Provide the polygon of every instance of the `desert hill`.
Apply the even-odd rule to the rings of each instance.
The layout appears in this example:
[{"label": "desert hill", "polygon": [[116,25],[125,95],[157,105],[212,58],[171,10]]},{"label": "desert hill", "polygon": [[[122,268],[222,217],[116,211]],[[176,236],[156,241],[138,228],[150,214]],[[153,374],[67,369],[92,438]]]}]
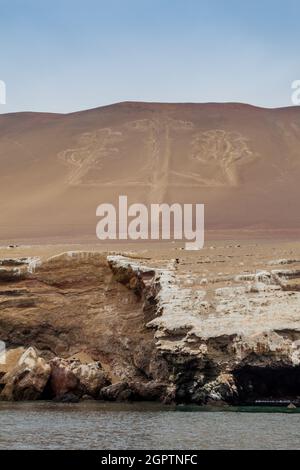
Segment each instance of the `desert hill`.
[{"label": "desert hill", "polygon": [[120,194],[128,195],[130,202],[191,202],[206,203],[206,229],[300,230],[299,200],[300,194],[300,108],[265,109],[241,104],[166,104],[126,102],[69,114],[25,113],[0,114],[0,240],[48,239],[74,237],[89,237],[95,240],[96,208],[102,202],[115,202]]}]

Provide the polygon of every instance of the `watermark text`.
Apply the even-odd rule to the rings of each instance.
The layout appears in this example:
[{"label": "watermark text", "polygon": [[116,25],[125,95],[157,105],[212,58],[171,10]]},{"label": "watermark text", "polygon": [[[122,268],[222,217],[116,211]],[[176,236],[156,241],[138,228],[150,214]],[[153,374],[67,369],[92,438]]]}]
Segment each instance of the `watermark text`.
[{"label": "watermark text", "polygon": [[1,341],[0,342],[0,364],[6,364],[6,346],[5,342]]},{"label": "watermark text", "polygon": [[0,105],[5,105],[6,103],[6,85],[4,81],[2,80],[0,80]]},{"label": "watermark text", "polygon": [[294,80],[292,84],[292,90],[294,90],[291,97],[293,105],[298,106],[300,105],[300,80]]},{"label": "watermark text", "polygon": [[97,225],[96,232],[98,239],[103,240],[176,240],[185,241],[185,248],[189,250],[198,250],[204,247],[204,204],[182,204],[176,203],[169,205],[165,203],[148,205],[137,203],[128,206],[128,196],[120,195],[117,209],[113,204],[105,203],[99,205],[96,211],[96,215],[101,218]]}]

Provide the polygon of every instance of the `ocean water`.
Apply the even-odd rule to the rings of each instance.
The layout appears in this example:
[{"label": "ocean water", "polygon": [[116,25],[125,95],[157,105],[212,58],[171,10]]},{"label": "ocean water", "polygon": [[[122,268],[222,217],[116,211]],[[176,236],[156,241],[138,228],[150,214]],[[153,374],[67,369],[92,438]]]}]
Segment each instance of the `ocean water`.
[{"label": "ocean water", "polygon": [[129,404],[107,403],[90,401],[77,404],[60,404],[48,402],[0,403],[0,449],[65,449],[132,450],[141,449],[145,450],[232,449],[300,449],[300,410],[261,408],[240,408],[212,409],[197,407],[171,407],[148,403]]}]

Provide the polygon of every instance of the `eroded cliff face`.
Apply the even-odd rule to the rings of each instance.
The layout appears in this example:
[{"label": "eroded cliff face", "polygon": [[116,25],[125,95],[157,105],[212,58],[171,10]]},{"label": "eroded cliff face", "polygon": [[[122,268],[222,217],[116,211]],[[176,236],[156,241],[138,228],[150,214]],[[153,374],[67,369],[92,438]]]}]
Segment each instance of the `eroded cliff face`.
[{"label": "eroded cliff face", "polygon": [[[107,376],[107,386],[113,387],[103,392],[108,399],[122,397],[148,396],[147,387],[151,398],[159,398],[166,384],[161,382],[161,376],[165,380],[164,373],[165,367],[154,345],[153,333],[144,326],[154,314],[151,308],[145,310],[143,294],[144,284],[130,269],[114,271],[104,255],[80,252],[69,252],[52,258],[42,263],[37,259],[2,260],[2,269],[0,273],[0,337],[10,349],[34,347],[52,366],[55,375],[54,358],[68,359],[71,369],[75,367],[71,360],[81,361],[84,356],[84,363],[100,363]],[[146,390],[135,391],[140,386]],[[47,396],[54,396],[53,389]],[[16,364],[17,360],[13,360],[12,369]],[[76,387],[72,386],[69,391],[73,392]],[[67,387],[63,394],[69,393]],[[152,270],[150,277],[155,274]]]},{"label": "eroded cliff face", "polygon": [[[209,258],[199,254],[197,263],[205,268],[201,273],[178,260],[147,261],[114,254],[106,255],[84,252],[69,252],[41,262],[38,258],[6,259],[1,261],[0,278],[0,338],[9,348],[10,364],[0,367],[2,398],[10,399],[41,398],[72,399],[87,396],[99,399],[145,399],[182,403],[251,403],[261,400],[285,400],[300,404],[300,260],[296,258],[270,259],[252,271],[234,268],[222,273],[208,272]],[[36,357],[30,367],[25,361],[28,355]],[[38,378],[35,371],[38,363]]]}]

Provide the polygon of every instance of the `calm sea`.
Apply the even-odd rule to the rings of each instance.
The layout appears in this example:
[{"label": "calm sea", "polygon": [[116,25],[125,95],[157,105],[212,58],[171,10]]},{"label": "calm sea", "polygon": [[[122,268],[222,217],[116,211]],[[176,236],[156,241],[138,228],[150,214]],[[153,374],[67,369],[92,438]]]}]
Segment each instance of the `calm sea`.
[{"label": "calm sea", "polygon": [[142,403],[130,404],[103,403],[91,401],[77,404],[61,404],[46,402],[0,403],[0,449],[97,449],[101,450],[130,449],[158,450],[219,449],[300,449],[300,413],[296,410],[261,408],[250,408],[244,409],[234,408],[210,410],[198,407],[167,407],[157,404]]}]

